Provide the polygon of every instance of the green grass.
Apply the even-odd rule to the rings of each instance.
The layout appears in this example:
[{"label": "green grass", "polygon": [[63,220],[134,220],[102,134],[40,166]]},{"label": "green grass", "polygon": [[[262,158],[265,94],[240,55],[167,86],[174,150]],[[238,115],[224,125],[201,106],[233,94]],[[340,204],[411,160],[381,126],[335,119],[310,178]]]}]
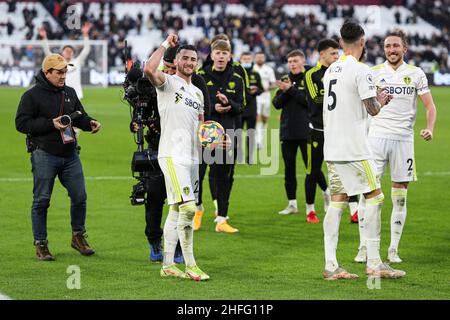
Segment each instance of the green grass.
[{"label": "green grass", "polygon": [[[0,92],[0,148],[1,152],[0,181],[0,292],[16,299],[450,299],[449,243],[450,235],[448,184],[450,168],[450,112],[448,105],[450,94],[448,89],[433,87],[433,94],[439,112],[434,141],[427,143],[416,136],[416,156],[419,181],[411,185],[408,196],[408,217],[400,248],[404,261],[400,266],[408,273],[405,279],[381,281],[381,290],[368,290],[363,266],[352,262],[359,242],[357,226],[350,224],[346,211],[341,222],[338,259],[346,268],[361,275],[358,280],[349,282],[327,282],[322,279],[324,260],[322,223],[315,225],[306,224],[303,213],[304,193],[303,182],[304,168],[299,156],[298,165],[299,180],[298,199],[302,214],[289,216],[280,216],[276,213],[286,205],[282,160],[276,176],[260,176],[260,166],[237,166],[235,183],[231,198],[230,213],[232,224],[241,230],[237,235],[215,234],[209,190],[204,195],[206,211],[202,229],[195,233],[195,251],[198,264],[213,278],[208,282],[198,283],[174,279],[161,279],[159,273],[160,265],[148,263],[148,246],[144,233],[144,208],[130,206],[128,198],[134,180],[101,180],[87,179],[88,205],[87,228],[90,242],[97,251],[93,257],[83,257],[70,248],[70,229],[69,198],[60,184],[56,183],[48,216],[49,247],[58,260],[49,263],[35,261],[31,227],[30,210],[32,198],[32,180],[6,180],[5,178],[32,178],[29,156],[25,151],[24,136],[15,130],[14,117],[19,99],[24,90],[3,88]],[[84,169],[86,177],[107,176],[130,176],[130,162],[132,153],[136,148],[129,130],[129,110],[120,101],[119,88],[102,89],[86,88],[83,102],[88,112],[102,122],[103,128],[98,135],[83,133],[80,139]],[[389,179],[384,178],[383,184],[386,200],[383,209],[382,242],[382,256],[386,257],[389,235],[389,224],[391,207]],[[70,290],[66,288],[67,269],[71,264],[81,267],[81,290]],[[416,132],[425,125],[425,109],[420,105]],[[278,128],[279,113],[272,109],[271,128]],[[323,220],[322,199],[318,191],[316,207],[319,212],[319,219]]]}]

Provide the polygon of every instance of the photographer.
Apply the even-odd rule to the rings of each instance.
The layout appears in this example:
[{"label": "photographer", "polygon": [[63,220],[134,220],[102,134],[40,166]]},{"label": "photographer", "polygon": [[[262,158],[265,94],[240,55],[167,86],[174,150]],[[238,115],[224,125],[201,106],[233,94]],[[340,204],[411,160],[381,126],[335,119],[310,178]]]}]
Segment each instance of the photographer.
[{"label": "photographer", "polygon": [[43,261],[55,260],[48,249],[47,230],[47,213],[56,175],[67,190],[71,201],[72,247],[84,255],[91,255],[95,253],[86,240],[85,231],[86,209],[86,196],[84,176],[80,159],[76,149],[77,141],[73,130],[73,126],[95,133],[100,130],[101,124],[87,115],[76,94],[74,89],[65,85],[68,63],[63,57],[57,54],[47,55],[42,64],[42,69],[36,77],[36,84],[22,95],[15,119],[16,127],[19,132],[27,134],[27,146],[31,156],[33,179],[33,202],[31,216],[37,259]]},{"label": "photographer", "polygon": [[[150,261],[155,262],[159,262],[163,260],[162,247],[162,238],[163,232],[161,225],[164,204],[167,197],[164,177],[156,160],[155,163],[155,170],[143,172],[141,178],[143,182],[137,185],[134,189],[134,193],[143,197],[145,193],[145,215],[146,221],[145,234],[150,245]],[[142,125],[148,128],[145,138],[151,150],[157,153],[161,131],[159,114],[157,108],[157,102],[156,97],[151,101],[150,108],[143,108],[143,111],[136,108],[133,111],[133,118],[129,129],[136,134],[139,130],[138,111],[140,111],[143,120]],[[179,46],[168,48],[165,53],[160,66],[161,71],[172,76],[176,71],[176,67],[174,63],[176,52]],[[205,113],[209,113],[210,108],[208,91],[205,83],[202,77],[194,74],[192,78],[192,83],[202,91],[204,96],[208,99],[205,103]],[[182,252],[179,242],[178,242],[175,253],[174,262],[178,264],[184,263]]]}]

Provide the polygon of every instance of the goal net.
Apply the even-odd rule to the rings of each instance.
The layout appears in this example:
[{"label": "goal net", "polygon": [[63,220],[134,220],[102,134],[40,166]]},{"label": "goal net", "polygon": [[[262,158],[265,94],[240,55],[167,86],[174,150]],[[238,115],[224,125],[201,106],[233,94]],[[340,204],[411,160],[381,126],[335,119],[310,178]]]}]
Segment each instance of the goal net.
[{"label": "goal net", "polygon": [[[45,56],[45,42],[41,40],[12,40],[0,39],[0,86],[16,86],[27,87],[31,85],[35,74],[40,70],[42,62]],[[81,79],[82,85],[87,85],[107,87],[108,83],[108,63],[107,40],[89,40],[89,51],[85,58],[84,63],[81,69]],[[60,53],[65,45],[70,45],[75,49],[74,58],[81,54],[85,44],[83,40],[50,40],[46,42],[51,53]]]}]

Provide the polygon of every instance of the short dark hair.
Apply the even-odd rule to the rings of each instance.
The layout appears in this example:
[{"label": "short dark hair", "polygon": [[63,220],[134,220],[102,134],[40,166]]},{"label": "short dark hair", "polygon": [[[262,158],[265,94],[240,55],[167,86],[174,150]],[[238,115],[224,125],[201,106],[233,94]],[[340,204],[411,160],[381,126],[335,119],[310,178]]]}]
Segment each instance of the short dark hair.
[{"label": "short dark hair", "polygon": [[354,43],[360,39],[361,37],[365,35],[365,33],[363,29],[357,22],[351,20],[347,20],[342,26],[340,30],[340,34],[342,39],[345,43],[350,44]]},{"label": "short dark hair", "polygon": [[244,56],[252,56],[252,53],[248,51],[243,52],[241,53],[241,57]]},{"label": "short dark hair", "polygon": [[339,49],[339,43],[332,39],[323,39],[321,40],[320,40],[317,46],[318,53],[319,52],[329,49],[327,48]]},{"label": "short dark hair", "polygon": [[74,51],[75,51],[74,47],[70,45],[64,45],[61,51],[64,51],[65,48],[69,48],[73,50]]},{"label": "short dark hair", "polygon": [[195,52],[196,53],[197,53],[197,49],[196,47],[192,45],[187,44],[185,45],[180,45],[176,51],[176,55],[178,55],[178,52],[179,54],[181,50],[190,50]]},{"label": "short dark hair", "polygon": [[299,56],[305,58],[305,55],[302,50],[298,49],[297,49],[290,51],[287,55],[287,59],[288,59],[295,56]]},{"label": "short dark hair", "polygon": [[402,31],[402,30],[399,29],[389,32],[388,33],[385,38],[385,39],[390,36],[395,36],[400,38],[401,39],[404,46],[405,47],[409,46],[408,45],[408,42],[406,34]]}]

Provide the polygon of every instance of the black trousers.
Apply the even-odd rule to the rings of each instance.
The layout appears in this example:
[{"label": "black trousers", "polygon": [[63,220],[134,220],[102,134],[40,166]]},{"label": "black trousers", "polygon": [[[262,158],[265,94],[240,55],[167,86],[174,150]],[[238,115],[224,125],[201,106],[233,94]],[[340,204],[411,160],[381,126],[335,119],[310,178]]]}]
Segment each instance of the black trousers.
[{"label": "black trousers", "polygon": [[[243,116],[242,119],[242,127],[243,129],[246,125],[247,133],[245,139],[245,148],[246,154],[245,152],[246,157],[245,162],[250,165],[250,160],[254,159],[253,158],[254,145],[250,145],[250,143],[254,144],[255,142],[255,130],[254,132],[256,125],[256,115],[254,116]],[[241,157],[240,155],[239,160],[241,160],[242,156]],[[237,154],[241,155],[241,152]],[[247,130],[251,129],[250,132]]]},{"label": "black trousers", "polygon": [[[288,200],[296,199],[297,182],[296,175],[296,163],[297,153],[298,149],[300,149],[305,167],[307,167],[307,139],[300,139],[298,140],[285,140],[281,142],[282,154],[285,166],[285,188]],[[306,182],[305,184],[305,191],[306,189]]]},{"label": "black trousers", "polygon": [[145,234],[150,244],[151,243],[155,243],[161,241],[163,234],[163,230],[161,227],[161,223],[163,211],[163,207],[167,196],[166,191],[164,179],[162,172],[148,175],[145,183],[147,194],[146,192],[145,215],[146,224],[145,229]]},{"label": "black trousers", "polygon": [[211,169],[212,173],[213,182],[213,186],[212,186],[215,190],[215,195],[217,200],[218,210],[218,216],[227,217],[228,213],[230,195],[234,179],[234,169],[237,152],[235,148],[234,150],[223,151],[223,155],[222,162],[220,163],[213,164]]},{"label": "black trousers", "polygon": [[314,204],[315,200],[316,188],[317,184],[324,192],[327,188],[327,183],[324,175],[321,169],[324,158],[323,150],[324,140],[324,136],[322,131],[312,129],[310,132],[310,136],[307,147],[308,160],[307,171],[307,175],[305,180],[306,190],[306,204]]},{"label": "black trousers", "polygon": [[202,162],[199,166],[199,186],[198,201],[195,205],[200,205],[204,202],[202,201],[203,191],[203,182],[208,166],[210,168],[208,177],[210,190],[212,197],[213,201],[217,199],[216,195],[216,191],[214,187],[214,178],[212,172],[212,165],[208,165],[203,160]]},{"label": "black trousers", "polygon": [[[218,210],[218,215],[221,216],[226,217],[228,213],[229,200],[234,179],[234,167],[237,154],[237,150],[235,148],[233,153],[227,152],[223,150],[220,150],[220,156],[217,156],[218,163],[210,164],[209,167],[209,185],[211,194],[213,200],[217,200]],[[203,182],[208,165],[203,160],[199,167],[199,193],[197,205],[202,204],[202,199],[204,187],[203,186]],[[217,153],[213,151],[214,156],[215,158]]]}]

